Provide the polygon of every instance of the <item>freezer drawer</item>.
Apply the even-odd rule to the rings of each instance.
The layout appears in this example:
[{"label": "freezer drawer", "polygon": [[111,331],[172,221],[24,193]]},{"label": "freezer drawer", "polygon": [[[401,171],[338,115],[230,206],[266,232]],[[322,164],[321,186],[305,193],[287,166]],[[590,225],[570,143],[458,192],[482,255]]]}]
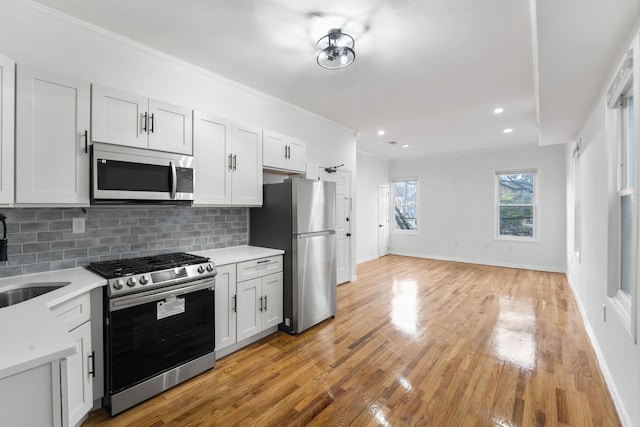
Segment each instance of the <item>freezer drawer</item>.
[{"label": "freezer drawer", "polygon": [[336,310],[336,272],[335,233],[304,237],[293,238],[293,264],[294,268],[292,288],[293,294],[293,313],[292,326],[295,332],[298,333],[330,317],[335,316]]}]

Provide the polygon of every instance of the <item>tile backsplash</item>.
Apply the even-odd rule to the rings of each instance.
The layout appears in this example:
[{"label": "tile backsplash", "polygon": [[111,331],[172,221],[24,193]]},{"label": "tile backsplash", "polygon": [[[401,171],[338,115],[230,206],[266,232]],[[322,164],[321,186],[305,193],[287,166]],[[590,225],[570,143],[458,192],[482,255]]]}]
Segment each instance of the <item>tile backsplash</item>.
[{"label": "tile backsplash", "polygon": [[[110,208],[101,207],[75,208],[6,208],[0,210],[7,218],[8,261],[0,262],[0,277],[4,277],[85,266],[90,262],[151,255],[183,251],[192,251],[244,245],[248,243],[248,208],[153,207]],[[74,218],[85,218],[85,233],[73,233],[72,223]]]}]

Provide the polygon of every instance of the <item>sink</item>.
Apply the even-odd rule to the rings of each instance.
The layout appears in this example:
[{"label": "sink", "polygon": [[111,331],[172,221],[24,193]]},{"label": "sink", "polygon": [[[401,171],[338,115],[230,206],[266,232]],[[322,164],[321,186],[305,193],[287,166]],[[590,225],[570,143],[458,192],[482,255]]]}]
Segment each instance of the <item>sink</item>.
[{"label": "sink", "polygon": [[20,303],[70,284],[70,282],[36,282],[32,283],[25,283],[22,287],[3,291],[0,291],[0,308],[6,307]]}]

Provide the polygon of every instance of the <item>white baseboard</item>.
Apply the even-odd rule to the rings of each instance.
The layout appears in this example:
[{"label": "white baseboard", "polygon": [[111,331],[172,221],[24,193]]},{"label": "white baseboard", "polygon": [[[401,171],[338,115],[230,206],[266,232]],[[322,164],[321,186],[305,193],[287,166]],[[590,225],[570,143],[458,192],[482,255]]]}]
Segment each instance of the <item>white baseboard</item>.
[{"label": "white baseboard", "polygon": [[391,251],[391,254],[405,256],[446,261],[485,265],[499,267],[533,270],[540,271],[562,273],[566,273],[566,269],[545,266],[541,266],[518,264],[472,259],[467,258],[449,257],[417,253],[395,251]]},{"label": "white baseboard", "polygon": [[373,255],[371,256],[359,259],[356,262],[356,264],[360,264],[366,262],[375,260],[379,258],[379,256],[375,255]]},{"label": "white baseboard", "polygon": [[624,406],[621,398],[610,371],[606,360],[597,340],[594,332],[589,321],[584,307],[574,284],[567,273],[566,277],[574,297],[577,303],[582,319],[583,325],[584,325],[592,347],[595,351],[599,366],[604,378],[623,426],[632,426],[629,415]]}]

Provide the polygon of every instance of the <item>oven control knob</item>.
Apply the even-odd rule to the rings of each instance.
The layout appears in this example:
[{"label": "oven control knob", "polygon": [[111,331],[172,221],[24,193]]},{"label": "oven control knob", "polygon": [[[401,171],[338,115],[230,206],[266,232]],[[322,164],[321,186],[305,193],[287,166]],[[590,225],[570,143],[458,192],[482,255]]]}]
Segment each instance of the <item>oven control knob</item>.
[{"label": "oven control knob", "polygon": [[213,264],[209,263],[206,268],[208,272],[212,272],[214,269],[214,268]]},{"label": "oven control knob", "polygon": [[136,285],[136,281],[135,277],[130,277],[127,282],[127,286],[132,287],[134,287]]},{"label": "oven control knob", "polygon": [[123,285],[123,283],[122,279],[118,279],[113,282],[113,288],[117,290],[118,290],[122,289]]},{"label": "oven control knob", "polygon": [[142,285],[146,285],[148,282],[148,276],[146,275],[142,275],[139,280],[139,283]]},{"label": "oven control knob", "polygon": [[205,268],[203,267],[205,266],[199,265],[197,269],[198,273],[202,274],[203,272],[204,274]]}]

